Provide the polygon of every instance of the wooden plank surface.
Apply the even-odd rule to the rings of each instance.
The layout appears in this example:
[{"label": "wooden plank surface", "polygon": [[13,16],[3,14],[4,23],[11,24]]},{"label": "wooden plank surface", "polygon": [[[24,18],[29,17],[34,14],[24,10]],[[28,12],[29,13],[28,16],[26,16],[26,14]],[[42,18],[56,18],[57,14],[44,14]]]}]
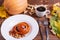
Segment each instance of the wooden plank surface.
[{"label": "wooden plank surface", "polygon": [[[48,4],[49,6],[55,3],[60,2],[60,0],[28,0],[28,2],[29,4]],[[60,39],[59,39],[54,35],[51,32],[49,32],[49,38],[50,38],[50,40],[60,40]],[[38,35],[34,38],[34,40],[41,40],[40,33],[38,33]],[[2,37],[1,32],[0,32],[0,40],[6,40]],[[3,21],[5,20],[0,18],[0,27]],[[44,40],[47,38],[45,37],[45,30],[42,30],[44,36]],[[0,0],[0,5],[3,2],[3,0]],[[35,19],[38,19],[36,16],[34,16]],[[44,26],[42,26],[42,29],[44,29]],[[43,18],[39,18],[43,20]],[[1,30],[0,31],[1,31]]]}]

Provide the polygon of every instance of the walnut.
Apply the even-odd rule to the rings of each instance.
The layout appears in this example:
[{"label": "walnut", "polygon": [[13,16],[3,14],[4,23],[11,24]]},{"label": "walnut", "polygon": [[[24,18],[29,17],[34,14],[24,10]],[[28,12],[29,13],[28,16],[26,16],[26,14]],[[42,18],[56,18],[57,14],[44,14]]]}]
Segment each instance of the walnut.
[{"label": "walnut", "polygon": [[24,12],[24,14],[28,14],[29,12],[29,15],[33,15],[35,13],[35,9],[33,5],[28,5],[28,6]]}]

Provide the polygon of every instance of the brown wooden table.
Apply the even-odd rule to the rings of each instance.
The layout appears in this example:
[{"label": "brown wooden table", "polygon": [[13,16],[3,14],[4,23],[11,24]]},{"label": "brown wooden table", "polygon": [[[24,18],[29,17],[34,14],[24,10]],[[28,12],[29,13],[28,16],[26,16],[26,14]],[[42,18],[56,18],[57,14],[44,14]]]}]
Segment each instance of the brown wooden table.
[{"label": "brown wooden table", "polygon": [[[34,6],[35,4],[48,4],[49,6],[48,8],[53,4],[57,2],[60,2],[60,0],[28,0],[28,2],[29,4],[33,4]],[[50,40],[60,40],[60,39],[57,38],[55,35],[54,35],[49,31],[49,38]],[[44,29],[42,31],[44,36],[44,40],[46,40],[45,29],[43,25],[41,26],[41,29]],[[34,38],[34,40],[41,40],[40,31],[37,36]],[[6,40],[2,37],[1,32],[0,32],[0,40]],[[0,18],[0,27],[3,21],[5,20]],[[33,15],[33,17],[37,20],[38,19],[38,17],[35,16]],[[0,6],[2,4],[3,0],[0,0]],[[44,20],[44,17],[41,18],[39,18],[41,21]],[[2,31],[0,30],[0,31]]]}]

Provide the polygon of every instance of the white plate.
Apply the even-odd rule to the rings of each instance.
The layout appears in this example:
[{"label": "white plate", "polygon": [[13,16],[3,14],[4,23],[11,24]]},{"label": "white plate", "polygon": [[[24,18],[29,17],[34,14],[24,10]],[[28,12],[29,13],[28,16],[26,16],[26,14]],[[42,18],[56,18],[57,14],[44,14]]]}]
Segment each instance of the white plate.
[{"label": "white plate", "polygon": [[[8,18],[2,23],[1,29],[1,33],[3,37],[7,40],[29,40],[30,38],[30,40],[35,38],[38,33],[39,29],[37,21],[33,18],[27,15],[19,14],[21,15],[15,15]],[[21,22],[27,22],[30,26],[31,28],[29,33],[28,34],[27,33],[25,37],[18,39],[15,38],[9,35],[9,32],[14,26],[15,25]]]}]

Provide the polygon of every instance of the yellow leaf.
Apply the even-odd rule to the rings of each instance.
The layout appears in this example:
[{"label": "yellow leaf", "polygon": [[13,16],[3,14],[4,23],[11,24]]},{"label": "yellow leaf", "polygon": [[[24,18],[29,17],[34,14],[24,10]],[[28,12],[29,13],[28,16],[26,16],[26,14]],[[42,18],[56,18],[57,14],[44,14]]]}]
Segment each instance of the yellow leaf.
[{"label": "yellow leaf", "polygon": [[5,10],[3,6],[0,6],[0,17],[3,18],[7,18],[8,16],[8,15]]},{"label": "yellow leaf", "polygon": [[55,20],[55,25],[59,30],[60,28],[60,22],[56,22]]},{"label": "yellow leaf", "polygon": [[60,34],[58,34],[57,35],[60,39]]}]

